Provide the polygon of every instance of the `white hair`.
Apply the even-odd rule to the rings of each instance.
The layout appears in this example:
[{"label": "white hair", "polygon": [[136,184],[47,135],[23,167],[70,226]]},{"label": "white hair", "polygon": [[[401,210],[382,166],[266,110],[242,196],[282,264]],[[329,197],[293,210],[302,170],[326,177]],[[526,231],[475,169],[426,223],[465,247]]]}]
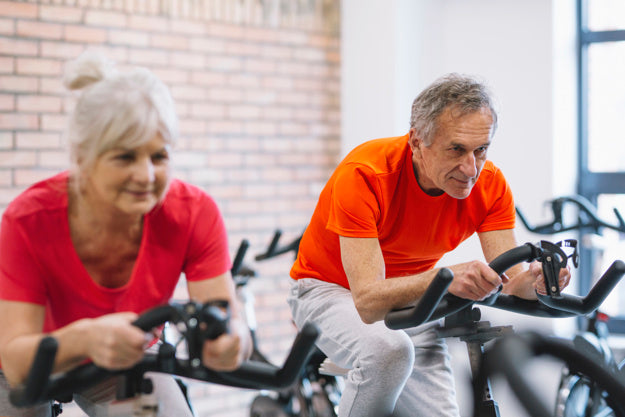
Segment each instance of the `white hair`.
[{"label": "white hair", "polygon": [[69,144],[70,159],[75,171],[89,166],[103,153],[116,147],[134,148],[148,142],[158,133],[169,144],[174,144],[178,135],[178,123],[173,100],[167,87],[151,72],[144,68],[138,68],[125,72],[118,71],[110,61],[98,54],[86,52],[66,66],[64,85],[71,90],[82,90],[69,121],[67,136]]}]

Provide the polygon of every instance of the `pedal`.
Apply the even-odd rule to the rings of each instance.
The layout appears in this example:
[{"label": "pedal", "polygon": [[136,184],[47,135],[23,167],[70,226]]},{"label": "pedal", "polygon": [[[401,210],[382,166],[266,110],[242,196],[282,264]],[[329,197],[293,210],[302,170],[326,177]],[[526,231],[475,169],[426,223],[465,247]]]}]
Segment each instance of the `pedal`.
[{"label": "pedal", "polygon": [[333,363],[330,359],[326,358],[319,366],[319,373],[323,375],[332,376],[346,376],[350,369],[343,368]]}]

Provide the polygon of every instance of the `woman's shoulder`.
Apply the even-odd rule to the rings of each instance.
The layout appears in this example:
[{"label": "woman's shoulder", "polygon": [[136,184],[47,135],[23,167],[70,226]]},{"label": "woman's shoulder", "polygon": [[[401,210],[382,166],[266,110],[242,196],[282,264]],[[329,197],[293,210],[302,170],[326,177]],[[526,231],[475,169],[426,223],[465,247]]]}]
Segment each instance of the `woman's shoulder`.
[{"label": "woman's shoulder", "polygon": [[69,176],[68,172],[63,172],[40,181],[30,186],[16,197],[12,201],[4,212],[5,215],[17,218],[43,212],[51,212],[59,210],[65,210],[67,207],[68,197],[67,193]]}]

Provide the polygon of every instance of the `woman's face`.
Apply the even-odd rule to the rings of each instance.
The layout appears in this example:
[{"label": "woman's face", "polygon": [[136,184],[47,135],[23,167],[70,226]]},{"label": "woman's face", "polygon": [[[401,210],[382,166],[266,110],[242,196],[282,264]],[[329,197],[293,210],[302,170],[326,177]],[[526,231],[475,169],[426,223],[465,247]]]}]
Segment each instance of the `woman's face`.
[{"label": "woman's face", "polygon": [[149,212],[162,198],[170,182],[171,172],[169,154],[169,147],[158,133],[153,139],[136,148],[114,148],[105,152],[96,159],[92,167],[83,173],[85,181],[83,191],[91,202],[98,204],[100,208],[109,207],[122,213],[130,215],[143,215]]}]

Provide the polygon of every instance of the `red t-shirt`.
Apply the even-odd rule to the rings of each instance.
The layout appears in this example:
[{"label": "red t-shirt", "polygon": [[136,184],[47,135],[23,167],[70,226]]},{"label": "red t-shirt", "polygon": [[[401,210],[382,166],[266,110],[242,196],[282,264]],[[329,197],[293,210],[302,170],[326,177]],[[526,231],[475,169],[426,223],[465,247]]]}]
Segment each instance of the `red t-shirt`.
[{"label": "red t-shirt", "polygon": [[339,165],[321,193],[316,209],[300,243],[298,258],[290,271],[293,278],[315,278],[350,288],[342,266],[338,236],[378,239],[383,253],[387,278],[416,274],[433,268],[443,255],[452,250],[474,233],[515,228],[515,211],[512,193],[501,171],[492,162],[487,161],[470,195],[464,199],[456,199],[447,195],[429,196],[418,185],[413,169],[411,152],[407,136],[379,139],[367,142],[353,149]]},{"label": "red t-shirt", "polygon": [[81,318],[91,318],[114,312],[130,311],[140,313],[152,307],[168,302],[183,271],[187,280],[194,281],[215,277],[230,269],[230,260],[225,229],[221,215],[213,199],[200,189],[173,179],[163,201],[144,217],[143,234],[140,250],[129,282],[120,288],[105,288],[94,282],[79,259],[70,237],[68,218],[67,173],[62,173],[34,185],[17,197],[4,212],[0,232],[0,299],[27,302],[46,306],[44,332],[55,330]]}]

